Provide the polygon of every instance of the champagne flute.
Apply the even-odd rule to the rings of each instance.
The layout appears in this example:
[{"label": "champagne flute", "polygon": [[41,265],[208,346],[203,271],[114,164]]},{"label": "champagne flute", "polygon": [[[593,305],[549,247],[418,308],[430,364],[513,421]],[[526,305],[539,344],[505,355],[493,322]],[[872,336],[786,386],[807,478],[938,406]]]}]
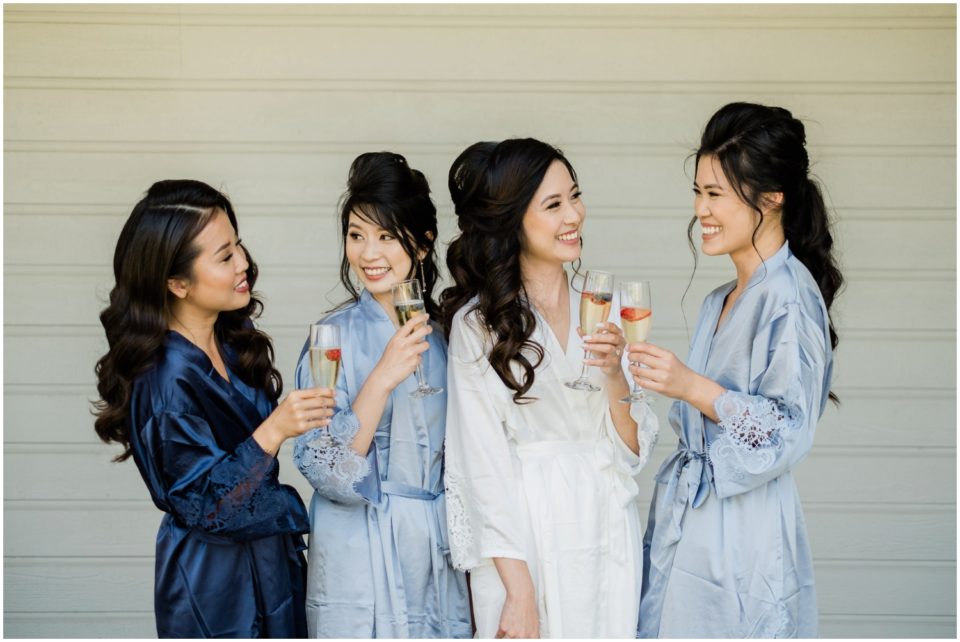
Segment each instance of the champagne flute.
[{"label": "champagne flute", "polygon": [[[647,341],[649,335],[652,319],[652,303],[650,285],[649,281],[625,281],[620,283],[620,308],[621,324],[625,338],[628,344]],[[650,397],[635,380],[631,394],[619,400],[621,403],[646,402],[650,401]],[[638,362],[631,365],[641,367]]]},{"label": "champagne flute", "polygon": [[[596,331],[597,325],[607,320],[611,307],[613,292],[613,275],[606,272],[590,270],[586,274],[584,286],[580,302],[580,326],[584,333],[591,334]],[[597,391],[601,389],[590,382],[587,377],[587,365],[584,363],[579,377],[574,381],[564,383],[568,387],[576,390]],[[589,358],[590,352],[584,347],[585,358]]]},{"label": "champagne flute", "polygon": [[[420,282],[416,278],[397,283],[392,286],[393,302],[401,326],[405,324],[409,319],[425,311],[424,299]],[[412,398],[422,398],[443,392],[443,388],[434,388],[427,383],[424,377],[422,364],[418,364],[416,370],[418,384],[416,388],[408,394]]]},{"label": "champagne flute", "polygon": [[[341,344],[340,329],[338,325],[319,323],[310,325],[309,352],[309,358],[311,375],[314,386],[335,389],[341,362]],[[322,434],[325,442],[329,442],[331,438],[328,427]]]}]

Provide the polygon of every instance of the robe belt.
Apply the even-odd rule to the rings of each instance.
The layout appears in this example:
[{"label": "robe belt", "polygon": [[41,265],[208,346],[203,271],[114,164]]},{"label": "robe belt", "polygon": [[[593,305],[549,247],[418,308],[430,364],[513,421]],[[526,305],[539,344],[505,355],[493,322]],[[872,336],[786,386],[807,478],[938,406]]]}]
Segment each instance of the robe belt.
[{"label": "robe belt", "polygon": [[388,480],[380,482],[381,493],[428,501],[432,501],[443,495],[443,491],[436,493],[417,487]]},{"label": "robe belt", "polygon": [[[419,487],[383,479],[380,483],[381,495],[407,498],[431,503],[427,508],[434,520],[434,527],[428,530],[431,552],[431,568],[434,584],[434,600],[438,615],[447,612],[448,576],[445,570],[449,562],[450,553],[444,501],[434,501],[445,497],[444,489],[437,494]],[[393,519],[378,519],[376,527],[380,530],[381,541],[389,544],[389,550],[385,551],[386,572],[388,584],[394,588],[401,604],[392,604],[394,597],[387,597],[391,612],[402,612],[404,616],[397,619],[405,621],[407,616],[403,577],[399,562],[402,552],[398,542]],[[397,628],[390,631],[390,638],[410,637],[409,629],[396,620]],[[376,516],[376,511],[372,510],[368,512],[368,520]]]},{"label": "robe belt", "polygon": [[226,536],[216,535],[197,528],[191,528],[190,531],[191,535],[197,539],[206,543],[220,545],[236,545],[239,541]]},{"label": "robe belt", "polygon": [[189,532],[190,536],[206,543],[218,545],[235,545],[242,541],[228,536],[215,534],[205,531],[198,527],[193,527],[188,525],[177,515],[170,512],[164,511],[164,516],[161,522],[161,528],[168,528],[172,527],[179,530]]},{"label": "robe belt", "polygon": [[[418,487],[388,480],[380,481],[380,492],[385,495],[398,496],[418,500],[431,502],[446,495],[442,488],[438,494]],[[441,515],[440,506],[435,505],[432,511],[438,526],[437,531],[440,537],[437,545],[444,555],[449,555],[449,546],[445,510]]]},{"label": "robe belt", "polygon": [[[199,528],[183,526],[179,521],[174,518],[174,524],[179,528],[189,531],[191,537],[209,544],[220,545],[228,545],[235,546],[252,540],[210,533]],[[291,538],[294,553],[306,550],[307,546],[301,533],[285,533]],[[278,533],[274,535],[283,535],[284,533]]]},{"label": "robe belt", "polygon": [[681,483],[685,485],[687,495],[681,503],[688,503],[692,509],[699,508],[709,495],[711,485],[713,481],[712,468],[707,463],[705,453],[691,449],[680,441],[677,449],[665,461],[656,475],[656,481],[667,484],[667,495],[676,505],[677,501],[676,493]]},{"label": "robe belt", "polygon": [[614,496],[622,507],[626,507],[639,493],[639,488],[633,476],[619,466],[614,446],[607,438],[602,438],[593,440],[560,440],[535,442],[518,446],[516,451],[521,460],[527,457],[552,457],[562,454],[583,454],[592,452],[597,461],[600,470],[607,470],[612,473],[611,477],[613,484]]}]

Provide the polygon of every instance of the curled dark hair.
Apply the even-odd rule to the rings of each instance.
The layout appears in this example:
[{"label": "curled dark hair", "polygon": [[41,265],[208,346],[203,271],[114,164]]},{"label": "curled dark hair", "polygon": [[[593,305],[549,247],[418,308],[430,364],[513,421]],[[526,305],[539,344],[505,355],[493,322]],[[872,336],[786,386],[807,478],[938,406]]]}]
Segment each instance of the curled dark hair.
[{"label": "curled dark hair", "polygon": [[[553,161],[562,161],[576,183],[576,173],[561,151],[550,145],[531,138],[475,143],[462,152],[451,166],[448,182],[460,233],[450,244],[447,253],[447,267],[455,283],[440,294],[444,331],[449,336],[453,316],[476,294],[479,299],[475,307],[494,339],[488,361],[504,384],[512,391],[515,403],[531,400],[526,394],[533,385],[535,370],[544,357],[544,348],[530,338],[536,326],[535,316],[528,302],[521,275],[520,258],[523,240],[523,219],[529,205]],[[518,381],[511,368],[512,361],[519,365],[522,375]]]},{"label": "curled dark hair", "polygon": [[[829,313],[830,308],[844,281],[833,252],[833,241],[828,211],[817,182],[810,177],[804,125],[786,109],[749,103],[732,103],[723,107],[711,117],[702,135],[696,157],[697,163],[703,156],[711,156],[717,159],[725,176],[742,201],[763,216],[762,198],[765,193],[782,193],[781,218],[784,234],[791,251],[808,269],[817,283]],[[831,347],[835,350],[839,340],[831,318],[829,328]],[[693,248],[692,233],[695,216],[688,229],[688,240]],[[831,392],[830,396],[835,402],[838,398]]]},{"label": "curled dark hair", "polygon": [[[238,225],[232,205],[223,194],[202,182],[191,180],[165,180],[153,184],[133,209],[119,236],[113,262],[115,284],[110,293],[109,304],[99,316],[110,350],[96,363],[95,370],[100,399],[94,402],[95,430],[104,442],[118,442],[125,449],[114,461],[123,461],[131,456],[130,443],[129,407],[135,378],[161,360],[171,315],[172,294],[168,290],[168,278],[192,279],[194,263],[200,251],[194,240],[219,210],[225,211],[235,231]],[[252,294],[249,303],[242,309],[220,313],[214,327],[216,338],[221,345],[230,345],[237,357],[235,374],[250,385],[263,390],[275,401],[283,390],[281,375],[273,366],[274,353],[270,337],[253,327],[252,320],[262,312],[262,303]],[[248,251],[241,245],[248,261],[247,280],[252,291],[259,271]]]},{"label": "curled dark hair", "polygon": [[[422,281],[425,309],[435,319],[439,311],[432,294],[439,275],[436,259],[435,244],[438,232],[436,208],[430,197],[430,188],[423,173],[410,167],[403,156],[389,152],[363,153],[352,162],[349,172],[347,189],[340,201],[341,240],[345,245],[350,215],[354,213],[387,231],[397,239],[412,263],[411,271],[403,279],[417,278]],[[340,281],[351,296],[350,303],[359,300],[359,293],[350,278],[351,268],[344,250],[340,267]],[[425,252],[423,259],[418,259],[419,252]]]}]

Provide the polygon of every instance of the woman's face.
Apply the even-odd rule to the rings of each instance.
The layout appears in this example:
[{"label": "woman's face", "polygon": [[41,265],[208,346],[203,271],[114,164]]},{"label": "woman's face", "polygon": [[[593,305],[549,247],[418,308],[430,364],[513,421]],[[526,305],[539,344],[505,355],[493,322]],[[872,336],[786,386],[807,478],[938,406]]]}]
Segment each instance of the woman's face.
[{"label": "woman's face", "polygon": [[363,287],[369,291],[374,298],[388,309],[392,309],[392,285],[409,278],[413,267],[413,261],[403,248],[399,240],[390,232],[352,211],[349,217],[345,243],[345,251],[348,263]]},{"label": "woman's face", "polygon": [[548,169],[523,218],[523,231],[522,256],[527,263],[535,262],[558,264],[575,261],[581,254],[580,236],[585,216],[585,207],[581,199],[581,192],[564,163],[556,159]]},{"label": "woman's face", "polygon": [[[760,214],[740,198],[726,177],[716,156],[701,156],[698,162],[694,188],[694,212],[701,226],[702,252],[711,256],[729,254],[734,259],[746,253],[755,254],[754,243],[754,232],[761,219]],[[757,233],[758,240],[765,232],[768,226],[779,225],[779,218],[768,215],[763,217],[763,223]]]},{"label": "woman's face", "polygon": [[170,279],[168,286],[177,297],[177,304],[181,310],[188,307],[192,316],[214,316],[222,312],[240,309],[248,304],[251,296],[246,274],[249,264],[239,239],[226,213],[218,209],[212,218],[193,241],[200,251],[192,267],[192,276],[188,279]]}]

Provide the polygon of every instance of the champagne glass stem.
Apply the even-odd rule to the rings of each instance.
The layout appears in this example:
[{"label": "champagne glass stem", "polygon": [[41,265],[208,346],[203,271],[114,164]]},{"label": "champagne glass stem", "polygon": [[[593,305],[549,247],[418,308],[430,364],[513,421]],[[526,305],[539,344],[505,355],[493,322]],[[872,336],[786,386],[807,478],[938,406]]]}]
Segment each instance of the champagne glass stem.
[{"label": "champagne glass stem", "polygon": [[[586,363],[582,364],[581,372],[578,379],[582,380],[586,379],[588,367]],[[584,347],[584,358],[589,360],[590,356],[590,352]]]},{"label": "champagne glass stem", "polygon": [[422,364],[418,364],[416,368],[416,372],[418,384],[419,388],[424,389],[428,387],[428,386],[424,378],[423,369]]}]

